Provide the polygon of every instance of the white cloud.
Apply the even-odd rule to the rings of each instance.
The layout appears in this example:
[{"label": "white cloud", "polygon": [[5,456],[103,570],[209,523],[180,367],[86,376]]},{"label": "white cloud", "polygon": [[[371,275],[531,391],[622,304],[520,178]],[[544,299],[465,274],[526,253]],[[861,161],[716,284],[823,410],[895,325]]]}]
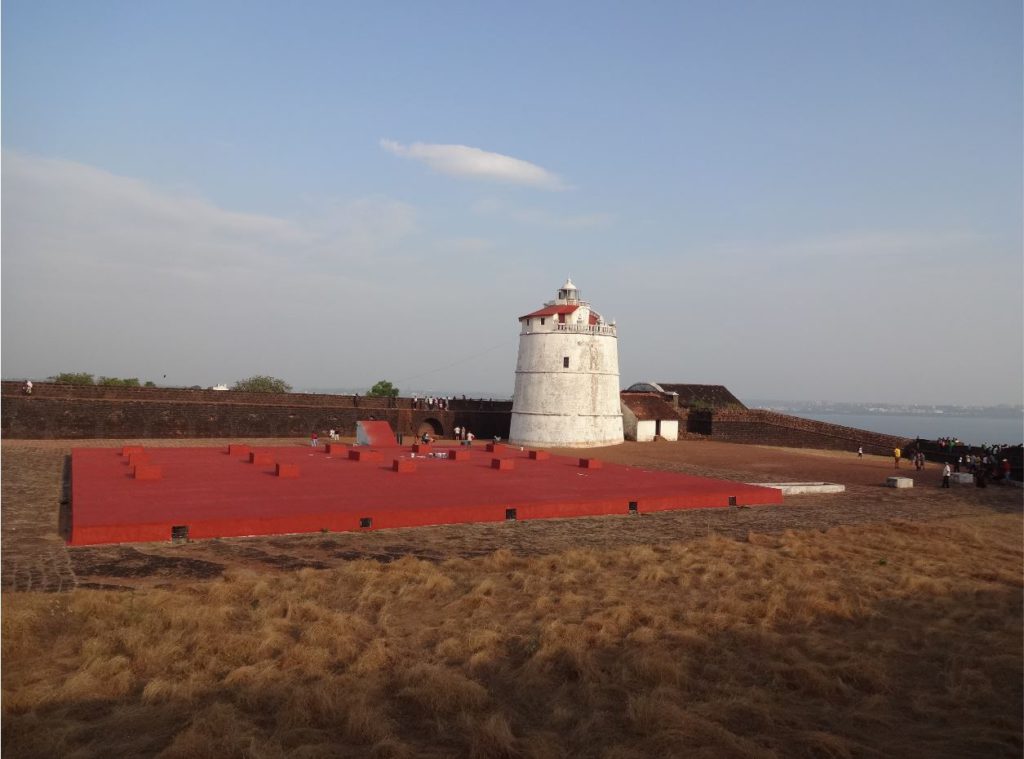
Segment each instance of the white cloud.
[{"label": "white cloud", "polygon": [[380,139],[380,146],[395,155],[420,161],[436,171],[453,176],[524,185],[550,190],[567,189],[559,176],[535,164],[509,156],[462,145],[432,144],[417,142],[407,145],[386,139]]}]

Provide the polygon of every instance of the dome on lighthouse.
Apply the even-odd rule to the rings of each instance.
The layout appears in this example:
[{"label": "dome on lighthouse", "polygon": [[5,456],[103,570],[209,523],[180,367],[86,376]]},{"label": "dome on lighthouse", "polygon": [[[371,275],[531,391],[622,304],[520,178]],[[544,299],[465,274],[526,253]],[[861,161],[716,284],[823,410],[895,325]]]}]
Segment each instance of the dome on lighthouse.
[{"label": "dome on lighthouse", "polygon": [[571,280],[572,279],[568,277],[566,281],[558,291],[558,300],[579,300],[579,295],[578,290]]}]

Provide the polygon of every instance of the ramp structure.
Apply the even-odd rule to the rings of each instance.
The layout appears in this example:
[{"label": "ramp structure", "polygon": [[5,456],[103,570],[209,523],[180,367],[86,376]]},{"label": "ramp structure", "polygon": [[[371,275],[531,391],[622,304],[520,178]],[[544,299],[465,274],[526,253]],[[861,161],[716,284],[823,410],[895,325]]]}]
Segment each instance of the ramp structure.
[{"label": "ramp structure", "polygon": [[[234,445],[223,448],[153,448],[125,453],[121,449],[79,448],[72,451],[72,488],[71,545],[157,541],[331,531],[351,531],[395,527],[645,513],[677,509],[716,508],[782,503],[782,492],[773,488],[611,464],[593,459],[570,458],[506,446],[493,446],[492,450],[430,446],[415,454],[410,446],[386,448],[331,446],[331,453],[304,445],[268,448]],[[159,469],[159,478],[139,477],[141,467]]]},{"label": "ramp structure", "polygon": [[362,446],[385,447],[393,447],[398,445],[395,435],[388,421],[371,421],[357,421],[356,428],[356,444]]}]

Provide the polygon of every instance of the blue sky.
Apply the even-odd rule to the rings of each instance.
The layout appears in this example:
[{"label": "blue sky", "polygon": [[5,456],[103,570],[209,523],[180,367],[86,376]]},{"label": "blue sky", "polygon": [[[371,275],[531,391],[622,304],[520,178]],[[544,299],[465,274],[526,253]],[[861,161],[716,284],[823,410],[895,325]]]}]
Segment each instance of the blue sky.
[{"label": "blue sky", "polygon": [[1022,18],[1017,2],[436,3],[62,3],[9,1],[3,4],[3,375],[41,377],[68,369],[206,385],[267,372],[301,387],[360,387],[386,376],[407,390],[510,392],[520,315],[538,307],[570,274],[597,309],[619,322],[622,381],[722,382],[742,397],[910,402],[1022,402]]}]

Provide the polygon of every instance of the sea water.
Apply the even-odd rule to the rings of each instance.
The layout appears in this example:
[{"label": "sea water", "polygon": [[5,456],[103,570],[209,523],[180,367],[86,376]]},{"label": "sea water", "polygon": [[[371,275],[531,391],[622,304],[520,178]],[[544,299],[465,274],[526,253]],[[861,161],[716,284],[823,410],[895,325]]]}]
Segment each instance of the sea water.
[{"label": "sea water", "polygon": [[955,437],[966,443],[976,445],[987,444],[1019,444],[1024,442],[1024,418],[1020,415],[1002,417],[966,416],[939,414],[880,414],[800,413],[795,416],[891,435],[912,438],[919,437],[932,440],[942,437]]}]

